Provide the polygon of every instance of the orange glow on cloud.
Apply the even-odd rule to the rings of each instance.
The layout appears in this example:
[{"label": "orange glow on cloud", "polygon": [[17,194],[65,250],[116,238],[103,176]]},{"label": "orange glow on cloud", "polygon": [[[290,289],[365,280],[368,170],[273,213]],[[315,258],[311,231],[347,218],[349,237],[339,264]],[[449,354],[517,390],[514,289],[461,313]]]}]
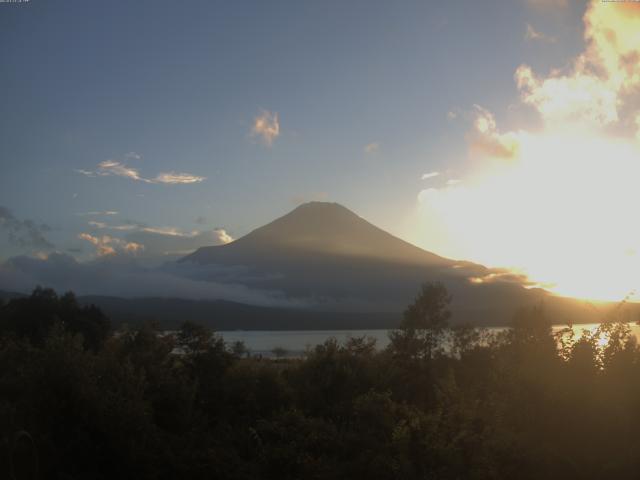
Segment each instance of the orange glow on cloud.
[{"label": "orange glow on cloud", "polygon": [[640,222],[636,221],[640,197],[640,141],[639,89],[640,85],[640,4],[595,1],[588,6],[585,16],[585,49],[568,67],[542,75],[523,64],[514,72],[522,103],[535,109],[544,125],[541,131],[500,130],[492,114],[482,107],[475,106],[473,127],[468,137],[470,153],[477,167],[458,183],[423,190],[418,194],[417,222],[423,230],[415,233],[421,246],[447,256],[474,260],[492,266],[511,267],[561,294],[601,300],[619,300],[640,289]]}]

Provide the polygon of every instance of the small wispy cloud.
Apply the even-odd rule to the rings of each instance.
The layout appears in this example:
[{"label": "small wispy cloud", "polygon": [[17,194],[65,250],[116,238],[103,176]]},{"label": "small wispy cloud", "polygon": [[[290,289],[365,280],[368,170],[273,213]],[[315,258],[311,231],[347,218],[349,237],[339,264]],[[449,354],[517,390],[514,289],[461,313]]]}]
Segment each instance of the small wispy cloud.
[{"label": "small wispy cloud", "polygon": [[367,154],[374,154],[379,152],[380,148],[380,144],[377,142],[373,142],[368,144],[364,146],[364,152]]},{"label": "small wispy cloud", "polygon": [[139,181],[148,181],[139,175],[139,171],[135,168],[130,167],[120,162],[112,160],[106,160],[98,164],[98,175],[107,176],[111,175],[124,177]]},{"label": "small wispy cloud", "polygon": [[183,231],[174,227],[144,227],[128,233],[124,238],[128,241],[143,244],[145,247],[144,256],[151,258],[167,258],[173,256],[183,256],[196,250],[201,247],[217,245],[223,245],[233,241],[232,236],[224,229],[220,228],[216,228],[212,230],[203,230]]},{"label": "small wispy cloud", "polygon": [[[158,173],[154,178],[146,178],[141,175],[139,169],[127,165],[124,161],[120,161],[109,159],[99,163],[95,171],[80,169],[75,169],[76,172],[89,177],[108,176],[116,176],[151,184],[188,184],[199,183],[205,180],[206,177],[185,173],[180,173],[173,171]],[[125,155],[125,159],[141,159],[140,155],[131,152]]]},{"label": "small wispy cloud", "polygon": [[106,256],[114,255],[118,253],[123,253],[136,254],[144,250],[144,245],[135,242],[131,242],[115,237],[107,235],[97,236],[82,232],[78,236],[79,239],[87,241],[95,246],[97,255],[101,257]]},{"label": "small wispy cloud", "polygon": [[[198,230],[184,231],[176,227],[167,226],[163,227],[156,227],[133,223],[118,225],[111,225],[104,222],[96,221],[88,221],[89,226],[97,230],[106,230],[128,232],[127,237],[131,236],[131,240],[145,245],[157,241],[160,237],[167,239],[172,238],[176,240],[195,241],[200,243],[191,250],[200,246],[204,246],[212,244],[224,244],[232,242],[234,239],[225,229],[219,228],[204,231]],[[186,243],[185,249],[189,248],[193,242]],[[105,238],[114,238],[108,236]]]},{"label": "small wispy cloud", "polygon": [[426,173],[421,176],[421,179],[424,180],[436,177],[440,175],[440,173],[436,171],[434,171],[432,172]]},{"label": "small wispy cloud", "polygon": [[82,216],[112,216],[117,215],[120,213],[117,211],[110,210],[107,210],[103,211],[91,211],[78,213],[75,215]]},{"label": "small wispy cloud", "polygon": [[186,173],[169,172],[165,172],[159,174],[153,179],[149,183],[176,184],[186,184],[199,183],[205,180],[205,177],[198,176]]},{"label": "small wispy cloud", "polygon": [[103,229],[108,227],[107,223],[94,221],[89,221],[88,224],[93,227],[96,228]]},{"label": "small wispy cloud", "polygon": [[251,135],[254,136],[261,137],[264,143],[269,147],[273,145],[273,143],[280,134],[280,126],[278,113],[274,113],[263,109],[254,119]]},{"label": "small wispy cloud", "polygon": [[527,23],[526,28],[524,39],[531,41],[537,41],[549,43],[554,43],[558,40],[555,37],[549,36],[536,30],[531,24]]}]

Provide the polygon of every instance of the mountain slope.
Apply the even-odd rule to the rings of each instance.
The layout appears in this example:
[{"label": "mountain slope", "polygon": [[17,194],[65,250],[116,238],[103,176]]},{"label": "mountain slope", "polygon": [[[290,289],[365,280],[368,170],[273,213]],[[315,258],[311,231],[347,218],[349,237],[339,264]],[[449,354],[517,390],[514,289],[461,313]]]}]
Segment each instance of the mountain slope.
[{"label": "mountain slope", "polygon": [[236,268],[239,275],[231,280],[251,287],[278,291],[290,298],[307,300],[309,308],[338,311],[400,312],[413,298],[423,281],[443,281],[454,297],[453,311],[458,313],[459,320],[496,324],[505,322],[519,306],[533,304],[548,296],[543,290],[526,288],[516,281],[500,281],[500,276],[494,276],[492,282],[473,284],[469,278],[482,278],[494,272],[480,265],[447,259],[414,246],[376,227],[344,207],[335,203],[311,202],[300,206],[288,214],[227,245],[201,248],[180,261],[198,267],[199,277],[210,275],[211,280],[218,279],[219,267]]},{"label": "mountain slope", "polygon": [[221,262],[245,262],[249,259],[263,263],[275,258],[279,260],[312,255],[323,256],[366,258],[372,260],[432,266],[451,266],[454,262],[423,250],[409,243],[399,239],[371,224],[346,208],[336,203],[311,202],[299,206],[291,212],[227,245],[201,248],[183,260],[205,264]]}]

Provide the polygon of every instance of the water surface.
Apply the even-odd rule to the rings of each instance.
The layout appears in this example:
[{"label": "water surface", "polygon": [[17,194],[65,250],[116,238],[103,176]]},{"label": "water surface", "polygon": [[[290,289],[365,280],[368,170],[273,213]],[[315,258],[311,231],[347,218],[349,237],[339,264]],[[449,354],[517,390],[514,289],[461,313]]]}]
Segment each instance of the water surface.
[{"label": "water surface", "polygon": [[[242,341],[252,355],[261,355],[265,357],[275,357],[274,349],[282,349],[281,355],[289,357],[301,356],[305,351],[325,342],[329,338],[336,338],[341,344],[351,337],[360,337],[367,336],[376,339],[376,347],[381,350],[389,344],[388,329],[363,329],[361,330],[309,330],[269,331],[222,331],[218,332],[228,344],[237,341]],[[578,338],[584,330],[593,331],[597,328],[599,324],[579,324],[572,327]],[[640,325],[630,324],[631,331],[640,341]],[[485,330],[496,333],[505,330],[505,327],[492,327]],[[557,325],[553,327],[555,331],[566,328],[566,325]]]}]

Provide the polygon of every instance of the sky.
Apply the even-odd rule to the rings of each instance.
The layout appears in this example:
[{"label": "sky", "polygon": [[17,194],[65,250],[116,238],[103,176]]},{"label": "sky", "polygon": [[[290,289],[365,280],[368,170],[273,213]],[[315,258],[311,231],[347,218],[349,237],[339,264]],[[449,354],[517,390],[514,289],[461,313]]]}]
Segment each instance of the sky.
[{"label": "sky", "polygon": [[[299,1],[120,1],[34,0],[0,4],[0,107],[0,260],[23,254],[41,256],[60,251],[81,261],[112,255],[182,254],[201,245],[226,243],[310,200],[337,201],[389,232],[438,254],[517,270],[559,293],[592,298],[620,299],[636,288],[635,252],[640,246],[640,230],[633,225],[637,163],[635,90],[640,84],[640,16],[634,4],[564,0],[469,1],[449,2],[353,0]],[[598,280],[587,279],[586,271],[599,271]]]}]

